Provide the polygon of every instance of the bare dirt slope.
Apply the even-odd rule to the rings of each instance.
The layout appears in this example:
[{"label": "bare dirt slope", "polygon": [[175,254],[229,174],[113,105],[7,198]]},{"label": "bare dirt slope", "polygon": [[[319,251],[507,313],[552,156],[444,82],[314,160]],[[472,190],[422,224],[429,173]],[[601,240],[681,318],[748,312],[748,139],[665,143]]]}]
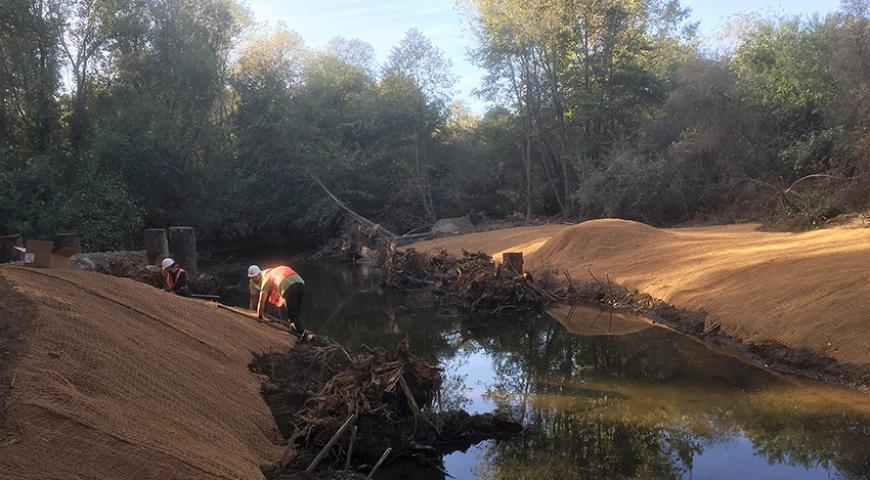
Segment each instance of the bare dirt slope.
[{"label": "bare dirt slope", "polygon": [[8,268],[0,268],[0,314],[5,324],[32,322],[22,349],[10,365],[0,365],[0,382],[12,386],[0,427],[0,479],[211,479],[215,478],[260,479],[259,464],[270,463],[280,455],[273,419],[259,393],[259,380],[247,369],[253,353],[285,349],[293,342],[288,335],[204,302],[176,297],[135,281],[86,272]]},{"label": "bare dirt slope", "polygon": [[525,251],[530,269],[551,268],[567,269],[576,280],[591,279],[590,271],[602,282],[607,276],[614,282],[645,293],[685,309],[707,311],[711,322],[720,323],[724,332],[749,344],[773,343],[800,350],[806,350],[847,363],[870,365],[870,229],[830,229],[799,233],[761,232],[755,224],[677,229],[658,229],[639,223],[620,220],[596,220],[573,226],[553,226],[518,228],[418,243],[411,246],[421,251],[443,246],[452,252],[481,250],[496,255],[505,251]]}]

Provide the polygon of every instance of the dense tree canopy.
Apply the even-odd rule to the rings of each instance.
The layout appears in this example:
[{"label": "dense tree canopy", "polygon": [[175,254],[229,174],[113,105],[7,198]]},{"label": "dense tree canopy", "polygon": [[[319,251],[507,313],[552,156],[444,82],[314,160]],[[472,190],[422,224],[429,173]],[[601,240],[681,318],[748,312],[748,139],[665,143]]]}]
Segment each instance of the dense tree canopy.
[{"label": "dense tree canopy", "polygon": [[[864,176],[870,163],[870,1],[846,0],[838,12],[823,18],[763,18],[743,21],[733,51],[709,53],[697,41],[689,12],[675,0],[461,0],[478,45],[471,57],[487,74],[478,92],[492,107],[479,117],[453,98],[456,80],[447,57],[420,32],[411,28],[382,65],[377,65],[372,47],[360,40],[336,38],[321,48],[312,48],[289,26],[261,28],[235,0],[9,0],[0,4],[0,232],[42,236],[66,229],[79,230],[89,249],[108,249],[134,245],[141,227],[187,223],[200,229],[202,240],[225,244],[238,240],[267,241],[281,247],[297,241],[314,242],[334,232],[341,219],[341,209],[322,191],[321,184],[362,215],[400,232],[431,224],[437,218],[477,211],[495,218],[512,214],[580,218],[619,216],[666,225],[709,215],[724,221],[779,213],[810,225],[846,208],[866,208],[870,190]],[[804,176],[821,173],[795,188],[787,188]]]}]

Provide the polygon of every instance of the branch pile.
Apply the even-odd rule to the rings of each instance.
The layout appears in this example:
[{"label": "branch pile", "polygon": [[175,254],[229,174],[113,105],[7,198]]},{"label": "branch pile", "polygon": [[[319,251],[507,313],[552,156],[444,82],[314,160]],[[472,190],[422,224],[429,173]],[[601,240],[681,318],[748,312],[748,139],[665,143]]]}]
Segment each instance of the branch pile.
[{"label": "branch pile", "polygon": [[[144,251],[118,251],[116,252],[107,252],[85,253],[74,255],[71,259],[72,268],[85,271],[93,271],[117,277],[128,278],[159,288],[164,288],[164,281],[160,267],[149,264]],[[221,295],[225,293],[225,289],[215,276],[204,273],[189,276],[189,283],[192,290],[196,293],[212,295]]]},{"label": "branch pile", "polygon": [[[276,464],[262,469],[269,479],[288,478],[323,458],[319,465],[328,469],[342,469],[347,461],[351,471],[369,471],[387,449],[391,449],[390,458],[409,457],[428,462],[446,452],[465,447],[487,438],[498,438],[521,430],[516,422],[500,414],[470,415],[461,411],[434,413],[433,406],[442,385],[441,370],[411,355],[407,341],[401,342],[396,350],[366,348],[364,353],[351,356],[339,345],[321,340],[318,345],[297,345],[291,352],[257,355],[250,369],[269,378],[261,390],[281,433],[287,440],[286,452]],[[357,435],[343,434],[329,447],[330,441],[349,419],[353,419]]]},{"label": "branch pile", "polygon": [[510,311],[542,310],[558,300],[554,294],[534,284],[530,275],[519,275],[508,267],[496,262],[483,252],[474,253],[464,252],[459,259],[440,249],[425,255],[414,250],[402,251],[387,249],[384,265],[384,280],[387,287],[396,290],[414,290],[428,292],[439,307],[456,307],[470,312],[489,313],[504,313]]}]

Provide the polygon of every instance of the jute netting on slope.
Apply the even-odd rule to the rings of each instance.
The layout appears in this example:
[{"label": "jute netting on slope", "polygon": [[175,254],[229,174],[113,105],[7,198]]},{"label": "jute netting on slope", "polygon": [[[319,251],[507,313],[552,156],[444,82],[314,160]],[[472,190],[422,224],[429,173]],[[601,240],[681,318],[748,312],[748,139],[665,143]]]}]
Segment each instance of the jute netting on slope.
[{"label": "jute netting on slope", "polygon": [[247,370],[253,353],[289,347],[291,337],[203,302],[179,298],[134,281],[85,272],[5,268],[0,273],[20,293],[31,300],[35,318],[31,347],[15,367],[15,385],[8,414],[20,427],[18,443],[0,450],[1,471],[10,478],[262,478],[257,465],[273,461],[280,453],[271,415],[259,395],[259,380]]},{"label": "jute netting on slope", "polygon": [[554,225],[516,228],[433,240],[409,246],[422,251],[443,247],[452,253],[484,251],[498,258],[503,251],[524,251],[528,269],[554,268],[567,270],[575,281],[593,281],[590,272],[601,282],[611,281],[640,291],[684,309],[706,311],[712,324],[719,324],[724,332],[750,344],[773,343],[860,365],[870,364],[870,229],[829,229],[802,233],[762,232],[754,225],[735,225],[677,229],[658,229],[635,222],[611,219],[591,221],[572,226]]},{"label": "jute netting on slope", "polygon": [[721,325],[722,331],[751,344],[771,343],[834,358],[842,362],[865,365],[870,363],[870,230],[824,230],[796,234],[757,231],[754,226],[731,226],[660,230],[639,223],[616,220],[603,220],[584,223],[562,230],[530,257],[531,265],[565,268],[577,279],[588,279],[591,271],[600,279],[608,277],[615,282],[649,294],[681,308],[709,312],[709,323]]}]

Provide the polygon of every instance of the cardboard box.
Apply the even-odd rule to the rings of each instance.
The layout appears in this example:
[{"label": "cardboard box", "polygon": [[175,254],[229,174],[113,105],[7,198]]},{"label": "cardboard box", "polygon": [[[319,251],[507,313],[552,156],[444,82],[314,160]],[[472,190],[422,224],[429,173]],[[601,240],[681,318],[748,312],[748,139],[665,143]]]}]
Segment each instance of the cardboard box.
[{"label": "cardboard box", "polygon": [[54,241],[32,240],[26,240],[26,251],[24,261],[25,265],[43,268],[51,268],[51,258],[54,247]]},{"label": "cardboard box", "polygon": [[81,250],[68,247],[62,247],[54,251],[51,258],[51,268],[60,269],[67,269],[71,268],[70,259],[73,255],[79,254]]},{"label": "cardboard box", "polygon": [[35,240],[28,240],[26,243],[26,249],[23,256],[25,266],[30,266],[42,268],[46,268],[63,269],[70,268],[70,257],[75,254],[79,253],[78,249],[67,247],[55,249],[53,241]]}]

